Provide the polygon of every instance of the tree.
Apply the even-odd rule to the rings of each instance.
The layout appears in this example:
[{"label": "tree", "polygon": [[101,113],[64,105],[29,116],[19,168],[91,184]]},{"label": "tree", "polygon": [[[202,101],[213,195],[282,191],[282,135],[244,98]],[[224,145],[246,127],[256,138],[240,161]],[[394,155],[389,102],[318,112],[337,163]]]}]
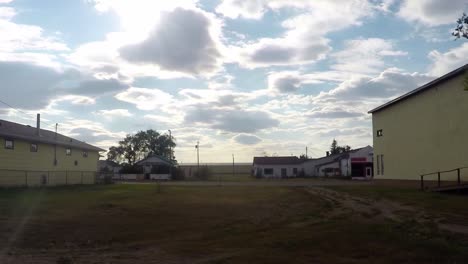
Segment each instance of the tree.
[{"label": "tree", "polygon": [[467,13],[463,13],[461,18],[458,19],[456,27],[452,33],[452,35],[456,37],[456,39],[463,38],[464,38],[468,39],[468,15],[465,14]]},{"label": "tree", "polygon": [[339,146],[336,140],[334,138],[333,140],[330,149],[330,153],[331,155],[336,154],[343,153],[351,150],[351,147],[348,145],[343,146]]},{"label": "tree", "polygon": [[136,161],[152,155],[157,155],[165,157],[175,162],[175,158],[171,154],[171,149],[174,149],[176,145],[174,139],[165,134],[162,135],[154,130],[151,129],[146,131],[139,131],[134,135],[128,134],[123,140],[119,141],[119,145],[110,147],[107,156],[108,160],[114,161],[120,163],[124,162],[132,166]]},{"label": "tree", "polygon": [[300,160],[307,160],[308,158],[305,154],[301,154],[299,157]]}]

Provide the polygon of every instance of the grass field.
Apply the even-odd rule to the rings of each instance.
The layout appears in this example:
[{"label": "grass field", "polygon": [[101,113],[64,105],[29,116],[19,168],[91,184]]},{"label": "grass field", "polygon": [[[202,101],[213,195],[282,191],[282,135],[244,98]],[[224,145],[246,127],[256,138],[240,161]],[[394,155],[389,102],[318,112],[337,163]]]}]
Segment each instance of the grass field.
[{"label": "grass field", "polygon": [[466,197],[448,196],[418,192],[414,188],[371,185],[363,186],[314,187],[248,186],[177,186],[135,185],[120,184],[103,186],[73,186],[44,189],[20,189],[0,190],[0,263],[468,263],[468,236],[463,228],[468,219]]}]

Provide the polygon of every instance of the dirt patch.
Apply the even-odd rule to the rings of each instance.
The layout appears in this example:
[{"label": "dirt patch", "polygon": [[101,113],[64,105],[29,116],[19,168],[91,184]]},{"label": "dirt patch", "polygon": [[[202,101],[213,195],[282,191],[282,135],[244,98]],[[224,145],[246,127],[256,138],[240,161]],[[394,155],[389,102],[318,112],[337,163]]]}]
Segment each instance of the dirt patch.
[{"label": "dirt patch", "polygon": [[330,210],[325,213],[325,217],[331,218],[335,217],[344,216],[350,214],[357,214],[366,218],[373,218],[388,219],[400,223],[408,221],[412,221],[419,224],[436,225],[439,229],[449,231],[455,233],[468,234],[468,226],[448,223],[444,217],[429,214],[421,209],[384,199],[375,200],[368,198],[354,196],[346,193],[318,187],[310,187],[305,189],[310,193],[324,200],[330,205]]}]

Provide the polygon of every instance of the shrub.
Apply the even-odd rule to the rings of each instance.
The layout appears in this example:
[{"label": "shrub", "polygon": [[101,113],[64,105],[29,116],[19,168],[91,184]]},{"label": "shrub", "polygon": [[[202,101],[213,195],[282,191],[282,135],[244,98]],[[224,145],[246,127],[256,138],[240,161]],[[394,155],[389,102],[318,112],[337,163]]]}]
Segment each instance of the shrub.
[{"label": "shrub", "polygon": [[185,175],[184,170],[178,167],[173,167],[172,170],[171,179],[174,180],[185,180]]},{"label": "shrub", "polygon": [[211,176],[211,170],[207,167],[209,166],[201,166],[199,170],[196,170],[194,174],[194,178],[201,180],[208,180]]}]

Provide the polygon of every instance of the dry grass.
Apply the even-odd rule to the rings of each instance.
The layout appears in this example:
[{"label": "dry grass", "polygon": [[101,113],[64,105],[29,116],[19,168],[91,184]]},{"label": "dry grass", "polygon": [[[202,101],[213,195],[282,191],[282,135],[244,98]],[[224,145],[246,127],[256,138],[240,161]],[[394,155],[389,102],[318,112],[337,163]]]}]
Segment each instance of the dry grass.
[{"label": "dry grass", "polygon": [[[468,259],[466,236],[442,232],[437,226],[411,221],[411,216],[405,216],[399,221],[348,210],[338,214],[331,214],[339,204],[339,200],[326,199],[309,188],[242,186],[216,187],[162,186],[160,193],[154,185],[115,185],[103,186],[64,187],[47,189],[0,190],[0,249],[1,263],[94,263],[466,263]],[[372,198],[372,191],[351,186],[339,191]],[[424,203],[432,203],[432,198],[421,196],[417,206],[425,207]]]}]

